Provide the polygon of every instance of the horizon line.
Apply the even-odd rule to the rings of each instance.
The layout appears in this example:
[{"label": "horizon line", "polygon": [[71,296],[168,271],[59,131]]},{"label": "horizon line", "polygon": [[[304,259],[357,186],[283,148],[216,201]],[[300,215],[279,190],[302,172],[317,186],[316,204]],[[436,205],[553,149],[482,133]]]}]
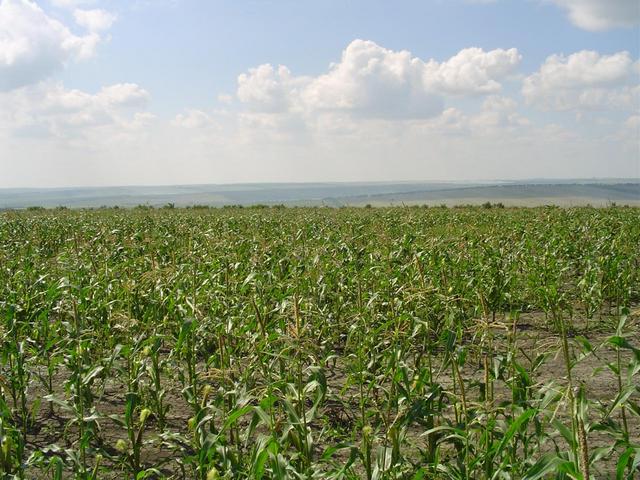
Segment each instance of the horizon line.
[{"label": "horizon line", "polygon": [[488,185],[528,183],[533,184],[543,184],[547,182],[571,181],[575,183],[585,182],[614,181],[621,183],[640,183],[640,177],[533,177],[529,178],[510,179],[444,180],[387,180],[367,181],[363,180],[311,181],[275,181],[253,182],[205,183],[157,184],[132,184],[110,185],[81,185],[29,187],[31,186],[9,187],[0,186],[0,191],[15,190],[54,190],[87,189],[132,188],[153,188],[208,187],[217,186],[221,187],[240,186],[312,185],[375,185],[414,184],[477,184]]}]

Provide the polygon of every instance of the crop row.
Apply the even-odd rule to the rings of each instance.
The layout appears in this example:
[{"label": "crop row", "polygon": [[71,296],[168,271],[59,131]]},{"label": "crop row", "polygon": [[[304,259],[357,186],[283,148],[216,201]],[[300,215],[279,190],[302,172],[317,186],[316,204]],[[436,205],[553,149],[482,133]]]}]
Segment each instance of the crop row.
[{"label": "crop row", "polygon": [[442,209],[438,208],[339,209],[230,209],[218,210],[129,210],[5,212],[0,218],[0,473],[6,478],[104,478],[403,479],[635,478],[640,464],[640,352],[637,345],[640,290],[640,212],[633,208]]}]

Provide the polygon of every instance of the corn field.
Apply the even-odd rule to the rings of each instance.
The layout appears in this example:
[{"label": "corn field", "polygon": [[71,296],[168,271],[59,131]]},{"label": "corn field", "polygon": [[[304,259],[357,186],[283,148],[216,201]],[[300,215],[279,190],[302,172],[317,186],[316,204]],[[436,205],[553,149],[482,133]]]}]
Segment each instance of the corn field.
[{"label": "corn field", "polygon": [[640,479],[640,210],[635,208],[403,208],[283,208],[46,210],[0,213],[0,475],[2,479],[412,479]]}]

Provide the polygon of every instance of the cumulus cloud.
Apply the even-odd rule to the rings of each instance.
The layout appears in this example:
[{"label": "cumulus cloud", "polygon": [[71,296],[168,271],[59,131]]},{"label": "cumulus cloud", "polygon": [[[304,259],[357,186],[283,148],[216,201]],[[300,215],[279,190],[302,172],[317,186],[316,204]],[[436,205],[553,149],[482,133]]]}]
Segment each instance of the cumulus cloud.
[{"label": "cumulus cloud", "polygon": [[256,110],[277,112],[287,110],[293,107],[302,87],[308,83],[308,77],[294,77],[286,66],[275,68],[269,64],[264,64],[254,68],[249,69],[248,73],[239,74],[237,93],[238,99]]},{"label": "cumulus cloud", "polygon": [[624,126],[631,129],[632,130],[639,134],[640,134],[640,115],[631,115],[625,122]]},{"label": "cumulus cloud", "polygon": [[518,104],[513,98],[494,95],[489,97],[483,102],[482,111],[470,119],[471,127],[482,133],[492,132],[497,130],[504,131],[513,131],[521,127],[526,127],[530,125],[530,120],[521,115],[517,110]]},{"label": "cumulus cloud", "polygon": [[485,110],[500,111],[514,111],[518,106],[517,101],[512,98],[498,95],[492,95],[487,97],[483,103],[483,107]]},{"label": "cumulus cloud", "polygon": [[513,98],[497,95],[493,95],[486,98],[482,104],[480,111],[473,113],[466,113],[460,109],[451,107],[446,109],[437,117],[410,126],[413,130],[417,128],[425,134],[436,134],[450,136],[457,136],[462,135],[470,137],[476,137],[497,136],[523,132],[523,127],[530,126],[530,121],[518,112],[518,104]]},{"label": "cumulus cloud", "polygon": [[28,0],[1,0],[0,7],[0,92],[35,83],[44,79],[70,61],[85,59],[93,55],[101,36],[94,32],[81,36],[74,35],[67,27],[57,20],[48,16],[37,4]]},{"label": "cumulus cloud", "polygon": [[327,73],[314,77],[293,75],[286,66],[274,67],[268,64],[253,68],[238,77],[237,98],[253,111],[278,112],[288,111],[305,112],[340,111],[373,117],[427,117],[437,115],[443,110],[443,95],[479,95],[499,92],[502,87],[500,82],[516,69],[522,58],[516,49],[498,49],[487,52],[479,48],[464,49],[447,61],[441,62],[430,60],[426,62],[406,51],[395,51],[382,47],[371,41],[355,40],[346,47],[339,62],[332,64]]},{"label": "cumulus cloud", "polygon": [[111,106],[126,107],[143,107],[148,103],[150,96],[148,92],[136,84],[130,83],[122,83],[105,87],[104,86],[96,96],[99,99],[103,102]]},{"label": "cumulus cloud", "polygon": [[116,15],[101,9],[92,9],[88,10],[80,9],[75,9],[73,14],[77,24],[92,32],[100,32],[109,29],[116,20]]},{"label": "cumulus cloud", "polygon": [[175,126],[190,129],[198,129],[210,126],[213,122],[211,116],[200,110],[192,109],[176,116],[172,123]]},{"label": "cumulus cloud", "polygon": [[424,81],[425,63],[418,58],[414,57],[407,51],[393,51],[382,47],[371,41],[355,40],[343,51],[341,61],[332,65],[328,73],[312,79],[302,93],[302,101],[311,110],[346,110],[374,116],[431,116],[439,113],[442,109],[442,101],[435,93],[427,88]]},{"label": "cumulus cloud", "polygon": [[524,79],[522,92],[528,104],[534,105],[550,110],[632,108],[637,105],[640,92],[638,81],[639,63],[632,60],[628,52],[620,52],[610,55],[602,55],[597,52],[584,50],[568,56],[560,55],[553,55],[547,58],[538,71]]},{"label": "cumulus cloud", "polygon": [[591,31],[601,31],[619,27],[631,27],[640,23],[640,2],[637,0],[550,0],[555,4],[566,10],[572,23],[583,29]]},{"label": "cumulus cloud", "polygon": [[73,9],[82,6],[92,5],[96,3],[96,0],[50,0],[53,5],[60,8]]},{"label": "cumulus cloud", "polygon": [[514,71],[519,64],[522,58],[517,49],[513,48],[507,50],[499,49],[486,52],[479,48],[468,48],[462,50],[452,58],[442,63],[431,60],[425,66],[425,85],[441,92],[456,95],[498,93],[502,87],[498,81]]},{"label": "cumulus cloud", "polygon": [[614,142],[623,148],[631,157],[636,159],[636,172],[635,176],[640,173],[640,114],[635,114],[628,117],[625,121],[618,125],[614,131],[605,138],[608,140]]},{"label": "cumulus cloud", "polygon": [[371,41],[356,40],[346,48],[339,63],[332,66],[329,73],[316,77],[304,91],[304,98],[307,104],[321,108],[352,108],[381,113],[391,111],[409,109],[408,113],[422,114],[442,111],[440,95],[470,95],[500,92],[502,85],[497,81],[502,79],[516,68],[522,58],[515,49],[506,50],[498,49],[486,52],[479,48],[466,48],[443,63],[432,60],[425,62],[406,51],[393,51],[382,47]]},{"label": "cumulus cloud", "polygon": [[35,132],[40,136],[48,136],[62,138],[75,138],[90,135],[95,128],[115,126],[124,129],[139,128],[148,123],[152,118],[148,113],[139,111],[144,108],[149,99],[149,93],[136,84],[118,84],[105,87],[94,94],[74,89],[65,89],[61,83],[44,83],[25,87],[0,94],[0,130],[5,130],[12,134],[25,136]]},{"label": "cumulus cloud", "polygon": [[584,50],[568,56],[558,55],[549,56],[541,67],[539,72],[526,80],[530,82],[542,82],[551,87],[560,88],[607,85],[619,83],[626,81],[632,73],[633,62],[628,52],[624,51],[609,55],[601,55],[597,52]]}]

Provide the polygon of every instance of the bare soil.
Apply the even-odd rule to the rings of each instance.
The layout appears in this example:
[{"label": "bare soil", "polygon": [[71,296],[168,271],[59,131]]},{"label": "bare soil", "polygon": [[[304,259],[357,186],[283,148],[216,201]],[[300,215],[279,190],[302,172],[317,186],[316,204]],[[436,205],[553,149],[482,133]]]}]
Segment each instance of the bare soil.
[{"label": "bare soil", "polygon": [[[144,435],[143,462],[158,469],[162,473],[159,478],[190,479],[193,474],[182,466],[181,459],[189,452],[187,423],[192,413],[181,392],[182,388],[177,379],[166,377],[167,401],[170,407],[167,417],[167,432],[175,433],[173,442],[160,439],[156,422],[152,416]],[[618,390],[617,378],[606,365],[616,361],[616,352],[610,347],[598,348],[614,330],[612,319],[599,322],[579,323],[572,335],[580,334],[597,350],[580,361],[572,371],[574,385],[583,385],[590,400],[598,402],[605,408],[613,402]],[[547,353],[548,357],[535,376],[536,386],[553,385],[560,391],[567,386],[567,373],[561,353],[561,338],[549,330],[544,315],[538,312],[522,313],[516,326],[519,361],[528,366],[538,354]],[[103,455],[103,472],[98,478],[110,479],[123,478],[123,471],[119,463],[120,453],[115,449],[116,441],[126,438],[126,432],[110,416],[124,414],[125,383],[120,378],[107,378],[103,395],[96,401],[95,407],[100,416],[97,440],[92,446]],[[44,451],[46,456],[59,455],[66,457],[65,449],[75,449],[77,445],[77,427],[65,427],[72,420],[72,414],[56,405],[51,409],[47,401],[42,401],[28,434],[28,451]],[[335,364],[327,365],[328,394],[322,409],[322,418],[337,432],[350,432],[359,414],[356,388],[346,386],[347,373],[345,362],[338,358]],[[467,381],[483,379],[482,359],[470,356],[460,374]],[[492,329],[495,354],[506,353],[510,325],[505,322],[505,328]],[[425,447],[424,429],[411,427],[406,442],[410,451]],[[611,439],[605,434],[590,432],[588,438],[590,449],[610,445]],[[601,470],[594,473],[597,478],[608,478],[613,474],[617,458],[610,458],[603,461]],[[68,375],[61,366],[55,377],[55,395],[65,398],[64,383]],[[501,382],[497,382],[493,401],[497,404],[510,399],[511,392]],[[640,423],[637,417],[628,414],[630,436],[636,443],[640,443]],[[640,318],[637,311],[629,319],[626,329],[640,339]],[[31,393],[34,400],[46,394],[37,378],[32,378]],[[450,372],[446,370],[436,379],[446,389],[454,388]],[[568,407],[565,402],[557,412],[557,418],[567,421],[569,416]],[[27,478],[52,478],[39,470],[28,471]],[[478,388],[468,388],[469,401],[480,401]],[[559,436],[556,440],[562,450],[568,447]],[[593,419],[597,419],[597,412],[590,410]],[[575,355],[577,342],[572,342]],[[623,362],[629,358],[625,351]],[[640,400],[636,394],[635,402]]]}]

